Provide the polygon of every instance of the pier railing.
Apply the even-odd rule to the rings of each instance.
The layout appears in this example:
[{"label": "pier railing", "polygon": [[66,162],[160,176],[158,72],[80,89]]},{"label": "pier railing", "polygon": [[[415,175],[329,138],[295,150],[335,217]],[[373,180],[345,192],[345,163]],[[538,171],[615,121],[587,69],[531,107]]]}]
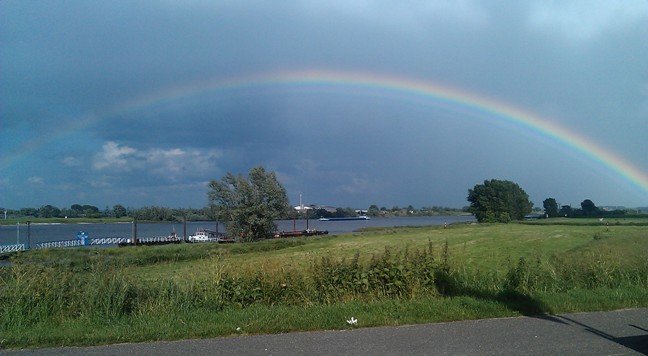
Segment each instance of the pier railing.
[{"label": "pier railing", "polygon": [[156,237],[150,237],[138,238],[134,244],[133,239],[124,237],[107,237],[80,239],[76,239],[36,243],[29,246],[25,244],[0,245],[0,254],[16,252],[32,249],[64,248],[73,247],[91,246],[112,245],[116,245],[123,246],[140,244],[143,245],[156,245],[176,243],[181,243],[183,238],[163,236],[158,236]]},{"label": "pier railing", "polygon": [[74,247],[83,246],[83,241],[81,240],[64,240],[62,241],[55,241],[45,242],[34,244],[34,249],[60,248],[65,247]]},{"label": "pier railing", "polygon": [[16,252],[23,251],[27,249],[25,244],[14,244],[12,245],[0,245],[0,254]]},{"label": "pier railing", "polygon": [[[4,245],[0,245],[0,254],[4,254],[34,249],[65,248],[74,247],[112,245],[123,246],[146,245],[153,245],[172,244],[179,243],[185,240],[174,232],[167,236],[137,237],[137,221],[133,221],[131,237],[113,236],[91,238],[86,232],[82,231],[78,232],[75,239],[34,243],[30,243],[31,239],[30,236],[29,221],[27,224],[27,244]],[[214,236],[203,242],[234,242],[234,239],[228,239],[217,231],[205,230]],[[185,222],[184,235],[186,235],[186,220]]]}]

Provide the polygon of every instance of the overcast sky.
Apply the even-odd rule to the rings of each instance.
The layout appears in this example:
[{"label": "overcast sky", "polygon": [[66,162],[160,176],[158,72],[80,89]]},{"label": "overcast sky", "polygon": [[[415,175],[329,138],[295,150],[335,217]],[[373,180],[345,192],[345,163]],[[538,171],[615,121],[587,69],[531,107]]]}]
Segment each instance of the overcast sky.
[{"label": "overcast sky", "polygon": [[50,204],[63,207],[73,204],[190,207],[205,207],[208,180],[221,178],[226,172],[244,173],[258,164],[276,172],[295,205],[302,193],[305,203],[354,207],[406,205],[463,207],[468,189],[488,178],[509,179],[519,184],[539,207],[547,196],[577,207],[584,198],[601,205],[648,206],[648,191],[613,169],[564,143],[497,117],[425,97],[375,88],[344,85],[253,84],[203,92],[124,110],[145,98],[203,83],[299,71],[362,73],[367,76],[400,78],[453,88],[530,112],[562,126],[623,159],[646,177],[648,170],[648,1],[271,1],[21,1],[0,1],[0,207],[13,208]]}]

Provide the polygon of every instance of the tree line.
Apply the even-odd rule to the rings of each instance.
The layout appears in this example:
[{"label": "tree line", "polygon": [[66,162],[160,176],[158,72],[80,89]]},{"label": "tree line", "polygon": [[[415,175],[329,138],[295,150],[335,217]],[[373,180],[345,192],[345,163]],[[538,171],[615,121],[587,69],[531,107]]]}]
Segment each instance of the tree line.
[{"label": "tree line", "polygon": [[[209,220],[214,217],[209,207],[201,208],[172,208],[157,206],[147,206],[139,208],[126,207],[120,204],[100,209],[96,206],[87,204],[74,204],[69,207],[59,207],[48,204],[37,208],[5,209],[0,207],[0,215],[7,211],[7,218],[86,218],[90,219],[111,218],[133,218],[148,221],[181,221],[185,218],[189,221]],[[466,208],[460,209],[436,206],[416,208],[411,205],[404,207],[394,206],[389,208],[372,205],[367,210],[367,216],[376,217],[419,216],[444,215],[451,215],[467,211]],[[358,215],[355,208],[347,207],[338,207],[333,211],[313,206],[309,213],[309,218],[354,217]],[[294,210],[290,209],[279,219],[305,218],[305,216],[297,214]]]},{"label": "tree line", "polygon": [[628,211],[616,209],[608,211],[609,210],[604,210],[596,206],[592,200],[588,199],[583,200],[580,204],[581,209],[575,208],[570,205],[565,205],[559,206],[555,198],[548,198],[543,201],[543,206],[546,216],[550,218],[557,217],[568,217],[572,218],[585,217],[610,217],[625,216]]},{"label": "tree line", "polygon": [[[470,190],[467,199],[470,203],[468,211],[472,213],[479,222],[494,222],[505,223],[515,220],[522,220],[531,213],[533,204],[529,199],[528,194],[516,183],[509,181],[492,179],[476,185]],[[559,207],[555,198],[548,198],[543,201],[544,217],[550,218],[559,217],[577,218],[582,217],[616,217],[627,216],[627,212],[623,210],[615,210],[609,211],[598,208],[592,200],[586,199],[581,202],[580,209],[565,205]]]},{"label": "tree line", "polygon": [[131,218],[139,220],[152,221],[180,221],[186,218],[191,221],[200,220],[209,220],[209,215],[208,208],[173,208],[154,206],[149,206],[138,208],[125,207],[120,204],[116,204],[111,208],[107,206],[103,209],[87,204],[74,204],[69,207],[60,208],[49,204],[36,208],[6,209],[0,208],[0,213],[7,212],[7,218],[86,218],[90,219],[99,218]]}]

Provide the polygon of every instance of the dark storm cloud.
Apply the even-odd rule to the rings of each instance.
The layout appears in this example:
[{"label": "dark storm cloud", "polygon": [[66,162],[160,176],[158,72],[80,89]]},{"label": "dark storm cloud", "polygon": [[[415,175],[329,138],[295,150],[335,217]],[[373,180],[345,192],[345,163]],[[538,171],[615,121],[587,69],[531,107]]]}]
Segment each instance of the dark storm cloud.
[{"label": "dark storm cloud", "polygon": [[[545,137],[503,124],[491,117],[474,117],[424,99],[345,88],[250,87],[211,92],[125,112],[106,114],[130,101],[169,88],[210,79],[224,79],[279,70],[320,68],[332,70],[374,72],[451,85],[508,103],[546,116],[628,159],[645,172],[645,139],[648,135],[648,81],[645,70],[648,54],[645,1],[593,4],[586,2],[421,1],[243,2],[190,1],[33,3],[14,1],[0,2],[0,74],[2,129],[0,147],[15,156],[35,138],[56,137],[14,164],[1,184],[4,205],[41,205],[43,198],[70,205],[77,196],[95,200],[91,203],[203,205],[205,182],[228,171],[243,172],[260,163],[278,171],[293,196],[301,191],[321,203],[362,206],[367,204],[464,205],[466,189],[486,178],[514,179],[527,189],[537,204],[549,194],[575,202],[588,197],[598,202],[642,204],[648,197],[600,165]],[[31,194],[26,198],[15,192],[31,181]],[[102,118],[87,125],[77,125],[88,114]],[[34,185],[38,180],[59,188],[49,191]]]}]

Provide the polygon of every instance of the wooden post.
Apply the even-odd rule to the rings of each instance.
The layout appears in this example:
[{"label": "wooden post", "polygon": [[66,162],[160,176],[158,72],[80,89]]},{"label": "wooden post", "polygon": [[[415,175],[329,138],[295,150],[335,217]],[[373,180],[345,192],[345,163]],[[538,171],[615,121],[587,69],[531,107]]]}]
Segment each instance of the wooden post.
[{"label": "wooden post", "polygon": [[31,222],[29,221],[27,221],[27,249],[30,249],[31,247],[31,241],[30,226]]},{"label": "wooden post", "polygon": [[131,242],[133,245],[137,245],[137,220],[135,219],[133,219],[132,228],[132,237]]},{"label": "wooden post", "polygon": [[183,242],[187,242],[187,223],[186,216],[184,216],[183,219]]}]

